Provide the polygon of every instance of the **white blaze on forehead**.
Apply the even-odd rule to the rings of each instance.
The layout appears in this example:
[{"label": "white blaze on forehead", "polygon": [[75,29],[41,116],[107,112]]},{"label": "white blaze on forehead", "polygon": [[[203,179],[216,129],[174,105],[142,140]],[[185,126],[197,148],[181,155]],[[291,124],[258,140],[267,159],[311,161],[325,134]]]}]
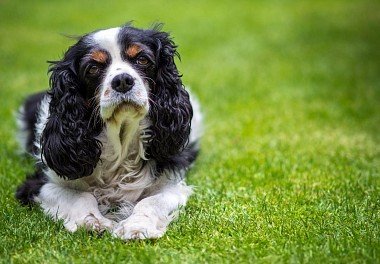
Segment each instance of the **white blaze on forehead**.
[{"label": "white blaze on forehead", "polygon": [[93,38],[96,43],[103,49],[109,52],[111,56],[114,60],[119,59],[120,55],[120,50],[118,42],[118,35],[120,31],[120,30],[119,26],[118,28],[113,28],[105,30],[97,31],[99,32],[94,33]]}]

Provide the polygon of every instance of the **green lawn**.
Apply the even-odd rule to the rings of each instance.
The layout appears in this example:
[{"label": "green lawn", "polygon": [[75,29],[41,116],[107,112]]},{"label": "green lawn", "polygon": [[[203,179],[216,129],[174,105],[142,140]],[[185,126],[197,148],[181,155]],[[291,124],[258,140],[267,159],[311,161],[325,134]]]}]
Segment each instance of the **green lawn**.
[{"label": "green lawn", "polygon": [[[24,1],[2,0],[0,4],[0,215],[0,261],[19,263],[117,262],[156,263],[242,263],[247,262],[380,263],[380,2],[376,1],[202,1],[191,3],[187,1]],[[48,86],[47,60],[57,60],[72,41],[59,34],[79,35],[95,29],[120,25],[133,19],[136,26],[145,27],[156,21],[166,22],[164,29],[172,32],[182,58],[178,65],[185,83],[199,96],[205,115],[206,130],[202,143],[202,152],[195,167],[189,175],[188,182],[196,187],[196,191],[177,221],[172,224],[164,237],[155,241],[138,241],[126,242],[113,238],[108,234],[101,236],[83,231],[72,234],[65,231],[61,223],[53,223],[36,207],[31,210],[18,204],[13,196],[16,188],[33,168],[33,160],[18,155],[13,114],[25,96]]]}]

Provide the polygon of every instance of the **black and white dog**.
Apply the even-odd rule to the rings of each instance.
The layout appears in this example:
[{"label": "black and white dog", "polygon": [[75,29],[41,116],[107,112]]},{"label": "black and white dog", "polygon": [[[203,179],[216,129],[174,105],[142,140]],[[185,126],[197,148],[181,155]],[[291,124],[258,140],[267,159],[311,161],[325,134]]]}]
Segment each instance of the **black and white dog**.
[{"label": "black and white dog", "polygon": [[129,24],[122,27],[96,31],[85,35],[66,51],[62,60],[51,62],[50,91],[29,96],[21,108],[19,120],[21,144],[37,158],[36,170],[17,190],[16,196],[22,204],[39,203],[46,214],[57,220],[62,220],[67,230],[74,232],[80,227],[98,231],[109,230],[114,236],[126,239],[158,238],[162,236],[178,208],[185,205],[193,190],[184,181],[185,173],[197,157],[201,123],[201,116],[198,103],[185,90],[175,64],[176,48],[168,33],[162,32],[159,25],[147,30],[136,29]]}]

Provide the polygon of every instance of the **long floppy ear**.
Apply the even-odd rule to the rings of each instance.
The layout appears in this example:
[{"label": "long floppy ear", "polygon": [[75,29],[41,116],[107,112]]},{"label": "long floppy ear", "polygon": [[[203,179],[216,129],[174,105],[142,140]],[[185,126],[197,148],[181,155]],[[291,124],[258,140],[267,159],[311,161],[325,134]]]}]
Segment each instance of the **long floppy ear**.
[{"label": "long floppy ear", "polygon": [[157,41],[157,49],[156,60],[157,70],[155,83],[153,85],[150,96],[153,102],[150,106],[149,116],[151,120],[152,124],[150,128],[152,134],[150,143],[147,148],[148,157],[155,159],[158,163],[158,167],[172,166],[175,161],[186,146],[188,142],[191,126],[191,121],[193,112],[188,93],[184,88],[182,84],[181,77],[174,62],[174,58],[177,54],[175,44],[170,38],[168,33],[155,31],[154,36]]},{"label": "long floppy ear", "polygon": [[42,160],[61,177],[71,180],[90,175],[93,171],[100,158],[101,150],[101,143],[95,138],[100,132],[99,125],[92,121],[90,122],[92,111],[91,107],[86,101],[85,96],[78,77],[77,60],[79,55],[75,53],[75,45],[67,51],[63,60],[56,62],[52,62],[50,69],[51,74],[50,81],[50,90],[48,93],[51,98],[49,109],[49,116],[41,137]]}]

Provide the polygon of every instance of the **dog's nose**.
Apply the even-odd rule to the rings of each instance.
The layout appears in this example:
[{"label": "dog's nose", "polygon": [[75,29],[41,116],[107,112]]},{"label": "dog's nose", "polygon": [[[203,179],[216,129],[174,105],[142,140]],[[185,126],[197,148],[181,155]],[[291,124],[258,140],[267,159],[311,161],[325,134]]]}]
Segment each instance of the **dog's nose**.
[{"label": "dog's nose", "polygon": [[130,75],[126,73],[122,73],[114,77],[111,83],[111,87],[116,91],[121,93],[125,93],[131,90],[134,84],[134,78]]}]

